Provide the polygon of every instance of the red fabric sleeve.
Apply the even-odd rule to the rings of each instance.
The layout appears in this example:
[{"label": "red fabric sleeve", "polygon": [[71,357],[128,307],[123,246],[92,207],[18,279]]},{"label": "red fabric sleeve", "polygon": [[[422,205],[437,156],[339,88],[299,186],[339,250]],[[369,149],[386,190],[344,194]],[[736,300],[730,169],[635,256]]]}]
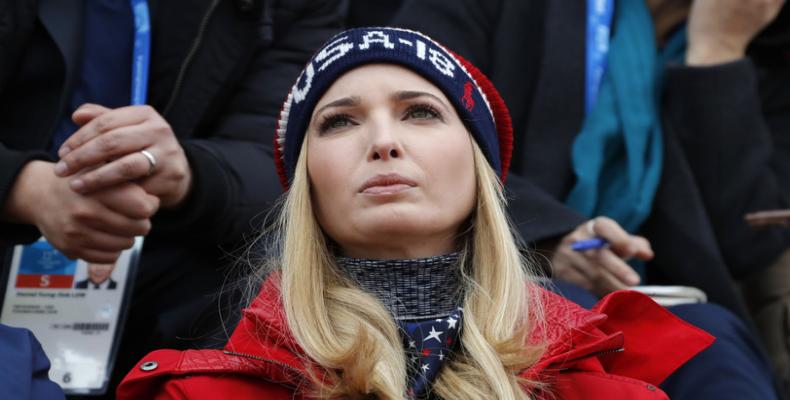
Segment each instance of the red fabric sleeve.
[{"label": "red fabric sleeve", "polygon": [[608,333],[623,331],[625,352],[600,357],[606,371],[611,374],[627,376],[658,385],[683,364],[712,344],[715,338],[706,332],[680,319],[644,294],[632,291],[612,293],[600,301],[592,310],[606,314],[608,317],[599,328]]}]

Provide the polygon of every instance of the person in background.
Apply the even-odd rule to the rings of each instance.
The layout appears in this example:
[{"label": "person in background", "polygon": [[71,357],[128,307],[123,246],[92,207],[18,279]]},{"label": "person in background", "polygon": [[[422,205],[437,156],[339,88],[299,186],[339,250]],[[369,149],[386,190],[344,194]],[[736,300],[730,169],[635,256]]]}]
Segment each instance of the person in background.
[{"label": "person in background", "polygon": [[[280,194],[274,168],[261,168],[260,160],[272,157],[272,135],[280,101],[312,52],[343,25],[344,1],[198,0],[183,2],[149,0],[151,45],[148,80],[146,105],[130,105],[136,20],[129,0],[73,1],[11,0],[0,9],[0,91],[0,260],[14,246],[43,236],[64,254],[97,263],[110,263],[140,235],[146,235],[130,309],[114,372],[122,373],[151,348],[167,345],[182,348],[213,341],[213,336],[203,327],[219,328],[216,295],[226,278],[225,255],[241,245],[260,228],[258,216]],[[117,374],[110,385],[111,390],[121,377]]]},{"label": "person in background", "polygon": [[[790,245],[786,239],[790,228],[784,223],[753,227],[745,217],[749,214],[790,208],[790,70],[790,7],[786,4],[770,25],[756,36],[755,29],[774,16],[781,1],[762,2],[695,2],[690,12],[689,35],[711,38],[697,46],[704,48],[688,55],[687,63],[695,66],[677,70],[678,77],[667,88],[665,105],[669,110],[667,123],[674,127],[704,201],[724,258],[741,284],[745,298],[785,391],[790,396],[790,296]],[[702,14],[711,15],[708,19],[697,17]]]}]

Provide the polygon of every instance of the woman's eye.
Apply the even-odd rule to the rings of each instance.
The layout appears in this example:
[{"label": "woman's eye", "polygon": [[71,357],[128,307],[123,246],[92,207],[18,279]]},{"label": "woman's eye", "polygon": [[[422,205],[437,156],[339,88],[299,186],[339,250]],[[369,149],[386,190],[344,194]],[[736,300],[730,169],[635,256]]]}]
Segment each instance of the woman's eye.
[{"label": "woman's eye", "polygon": [[426,105],[411,106],[407,111],[404,119],[413,119],[422,120],[437,119],[441,119],[441,114],[437,110],[430,106]]},{"label": "woman's eye", "polygon": [[340,114],[342,115],[335,115],[326,117],[322,122],[318,130],[322,133],[332,130],[339,129],[355,125],[354,123],[348,115]]}]

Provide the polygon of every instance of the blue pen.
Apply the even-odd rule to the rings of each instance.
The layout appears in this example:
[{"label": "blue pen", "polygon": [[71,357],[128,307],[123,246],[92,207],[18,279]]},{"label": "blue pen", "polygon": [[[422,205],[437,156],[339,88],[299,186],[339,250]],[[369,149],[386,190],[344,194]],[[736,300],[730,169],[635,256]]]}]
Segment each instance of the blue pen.
[{"label": "blue pen", "polygon": [[604,238],[596,237],[591,239],[581,240],[576,241],[571,244],[571,249],[578,252],[594,249],[599,249],[604,247],[608,245],[608,243]]}]

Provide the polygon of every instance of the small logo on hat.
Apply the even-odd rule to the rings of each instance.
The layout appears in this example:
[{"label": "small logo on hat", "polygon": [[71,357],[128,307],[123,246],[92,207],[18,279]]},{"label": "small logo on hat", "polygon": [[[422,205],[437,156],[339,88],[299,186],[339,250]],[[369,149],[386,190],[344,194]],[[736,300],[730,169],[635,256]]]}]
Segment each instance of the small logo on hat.
[{"label": "small logo on hat", "polygon": [[467,110],[471,112],[475,106],[475,102],[472,96],[473,91],[474,87],[471,81],[467,81],[464,86],[464,93],[462,99],[464,106]]}]

